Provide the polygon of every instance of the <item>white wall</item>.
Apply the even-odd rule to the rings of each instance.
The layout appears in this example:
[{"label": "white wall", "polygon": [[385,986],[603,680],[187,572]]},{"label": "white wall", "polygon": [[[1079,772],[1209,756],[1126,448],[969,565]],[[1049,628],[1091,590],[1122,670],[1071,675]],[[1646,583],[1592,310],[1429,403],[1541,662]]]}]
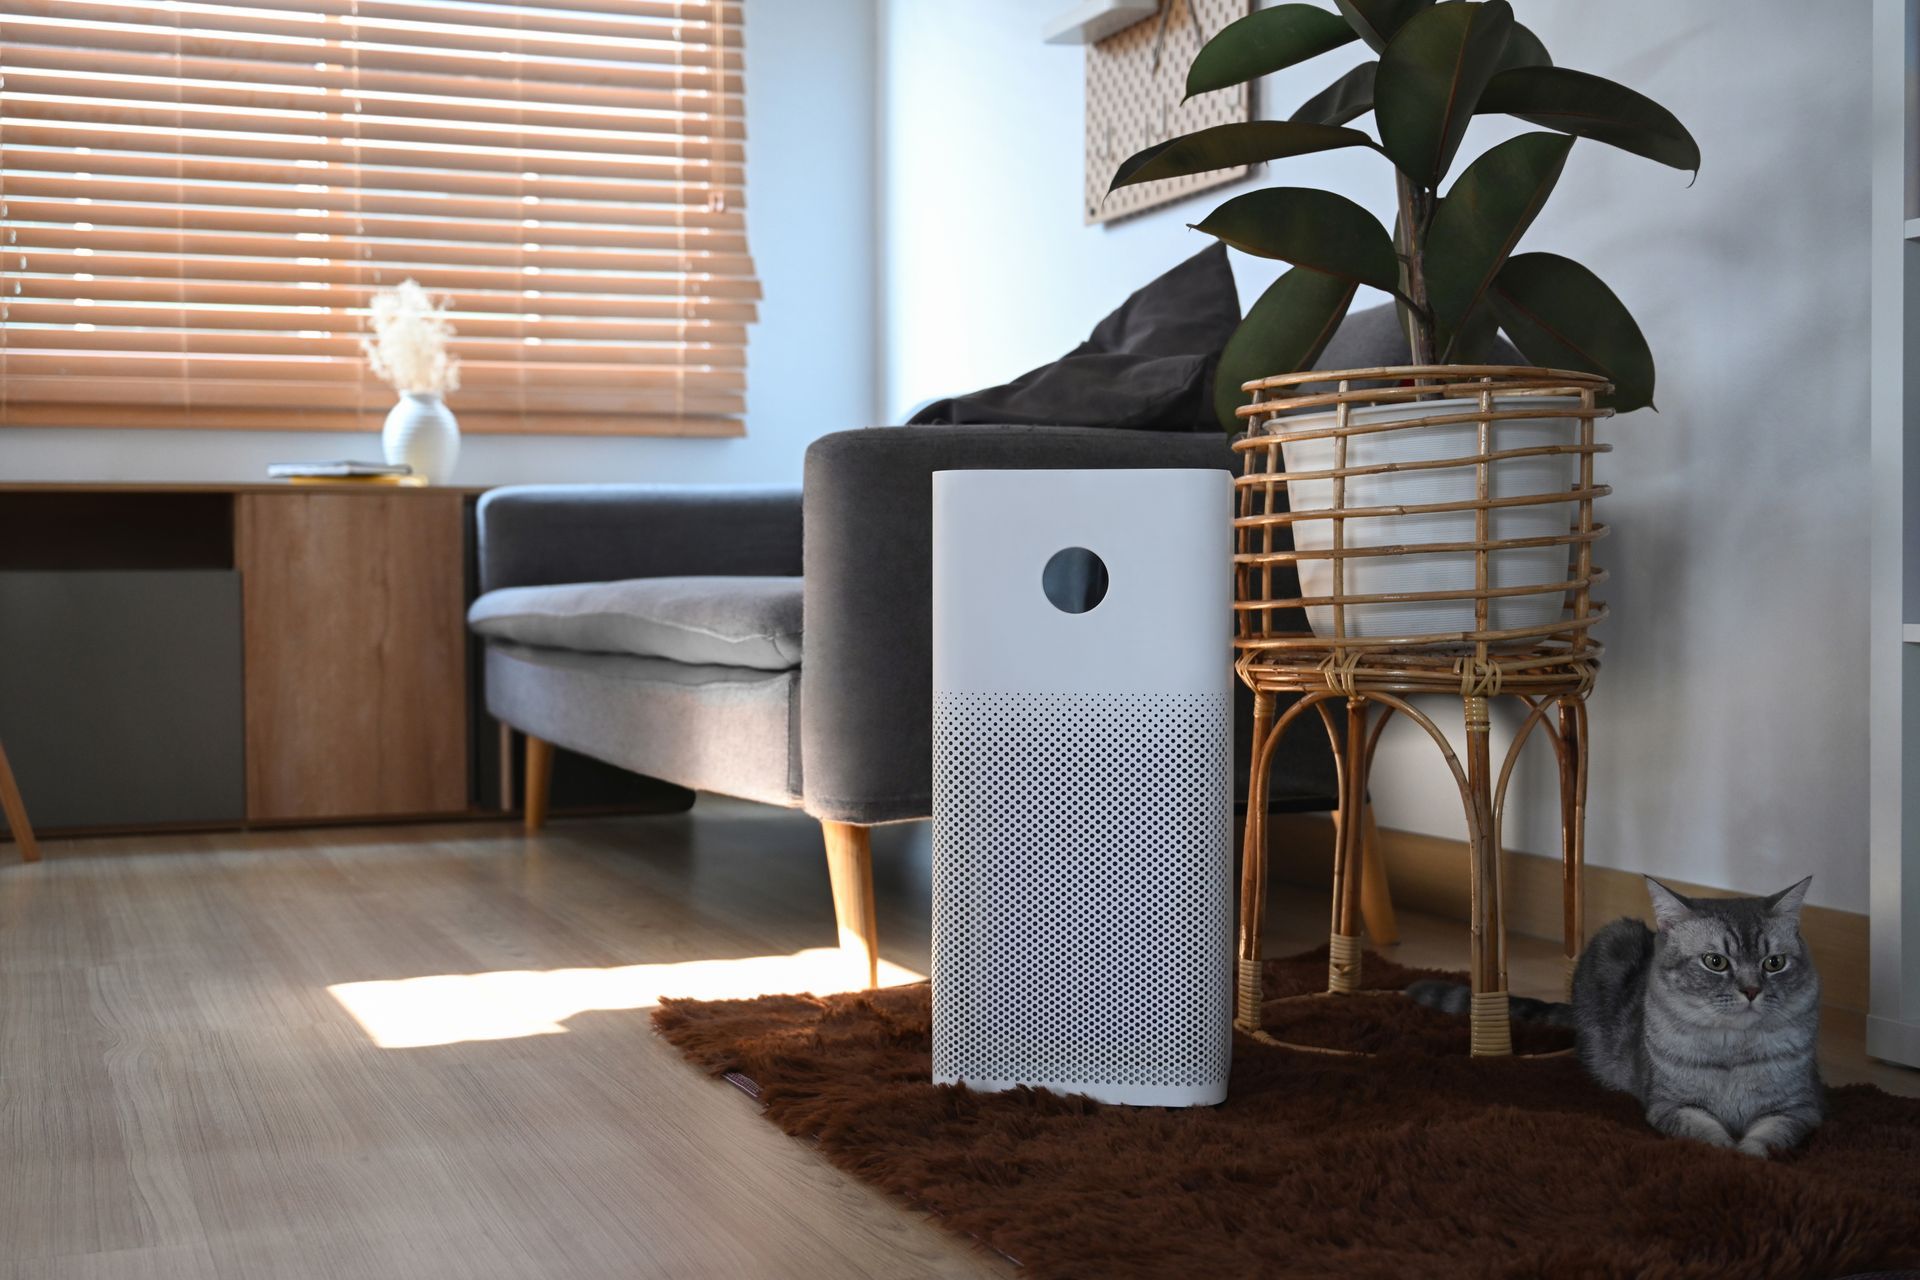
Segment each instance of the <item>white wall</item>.
[{"label": "white wall", "polygon": [[[1516,0],[1518,14],[1567,65],[1621,79],[1672,108],[1699,138],[1705,160],[1698,181],[1587,141],[1576,145],[1565,179],[1525,244],[1566,253],[1594,267],[1634,310],[1658,357],[1660,411],[1614,420],[1603,475],[1616,486],[1600,561],[1613,571],[1607,661],[1592,703],[1594,742],[1588,835],[1591,862],[1746,891],[1768,892],[1815,871],[1814,902],[1866,909],[1866,672],[1868,5],[1751,0],[1733,36],[1722,13],[1660,0],[1613,0],[1605,5]],[[882,0],[884,410],[891,416],[928,397],[1001,381],[1064,352],[1129,291],[1208,242],[1184,226],[1239,188],[1226,188],[1106,229],[1081,225],[1082,55],[1039,42],[1043,6],[1000,0],[961,5]],[[1454,836],[1465,833],[1452,785],[1425,737],[1401,725],[1382,741],[1373,791],[1387,825]],[[1295,159],[1262,180],[1332,187],[1389,216],[1392,190],[1384,161],[1361,154]],[[1508,844],[1542,853],[1558,847],[1547,748],[1538,743],[1508,811]],[[1263,84],[1264,114],[1283,116],[1358,58],[1345,50]],[[1269,263],[1237,262],[1246,300],[1276,273]],[[1476,122],[1467,156],[1512,130],[1505,122]]]},{"label": "white wall", "polygon": [[[748,220],[750,241],[765,292],[760,321],[750,334],[747,437],[739,439],[468,436],[453,482],[476,485],[539,481],[798,482],[806,443],[824,432],[871,423],[875,390],[875,147],[873,98],[876,15],[873,0],[772,0],[747,5]],[[269,461],[381,456],[377,435],[356,433],[135,430],[101,428],[0,430],[0,480],[235,481],[263,479]]]}]

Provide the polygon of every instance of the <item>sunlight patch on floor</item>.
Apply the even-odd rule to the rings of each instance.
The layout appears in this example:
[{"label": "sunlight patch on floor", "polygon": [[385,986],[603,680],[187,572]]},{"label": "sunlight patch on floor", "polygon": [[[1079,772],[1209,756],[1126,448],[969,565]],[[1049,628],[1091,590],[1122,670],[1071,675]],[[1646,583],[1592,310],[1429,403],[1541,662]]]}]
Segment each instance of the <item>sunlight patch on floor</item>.
[{"label": "sunlight patch on floor", "polygon": [[[786,955],[636,965],[594,969],[527,970],[342,983],[327,988],[379,1048],[414,1048],[565,1033],[565,1020],[583,1012],[644,1009],[655,1006],[661,998],[734,999],[800,991],[821,995],[857,990],[864,985],[863,975],[842,950],[818,947]],[[923,980],[925,976],[882,960],[879,966],[880,986],[895,986]]]}]

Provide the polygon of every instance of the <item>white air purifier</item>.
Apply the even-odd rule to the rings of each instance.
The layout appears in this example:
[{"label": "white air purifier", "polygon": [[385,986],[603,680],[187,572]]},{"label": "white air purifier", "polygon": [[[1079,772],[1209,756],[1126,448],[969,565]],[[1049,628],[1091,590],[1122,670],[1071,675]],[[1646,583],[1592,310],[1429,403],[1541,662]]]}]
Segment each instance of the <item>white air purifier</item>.
[{"label": "white air purifier", "polygon": [[1231,1052],[1232,563],[1230,474],[1224,470],[947,471],[933,475],[933,1078],[988,1091],[1028,1085],[1126,1105],[1214,1105],[1225,1099]]}]

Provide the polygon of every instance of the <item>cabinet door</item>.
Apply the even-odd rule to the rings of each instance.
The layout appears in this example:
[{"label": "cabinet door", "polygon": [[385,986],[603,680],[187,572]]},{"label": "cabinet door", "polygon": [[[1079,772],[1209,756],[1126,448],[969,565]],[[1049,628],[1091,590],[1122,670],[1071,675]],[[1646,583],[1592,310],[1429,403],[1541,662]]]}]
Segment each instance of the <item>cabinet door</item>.
[{"label": "cabinet door", "polygon": [[195,569],[0,571],[0,731],[34,825],[44,831],[70,827],[236,822],[243,816],[242,677],[239,575],[228,569]]},{"label": "cabinet door", "polygon": [[462,812],[468,808],[466,729],[462,503],[455,493],[333,494],[329,493],[246,494],[240,498],[237,551],[243,582],[247,812],[252,820],[360,817]]}]

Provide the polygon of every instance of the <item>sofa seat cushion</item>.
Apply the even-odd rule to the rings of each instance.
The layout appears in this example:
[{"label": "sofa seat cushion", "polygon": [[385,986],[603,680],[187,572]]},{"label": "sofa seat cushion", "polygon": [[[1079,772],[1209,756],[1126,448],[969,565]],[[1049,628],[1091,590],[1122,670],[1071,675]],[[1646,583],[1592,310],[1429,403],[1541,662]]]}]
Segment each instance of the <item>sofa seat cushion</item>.
[{"label": "sofa seat cushion", "polygon": [[525,733],[627,770],[687,787],[775,805],[798,806],[801,795],[798,707],[800,672],[685,664],[665,659],[530,647],[494,640],[485,647],[485,699],[490,714]]},{"label": "sofa seat cushion", "polygon": [[482,595],[469,610],[469,626],[483,637],[543,648],[667,659],[682,663],[777,671],[796,669],[801,663],[802,579],[798,577],[702,576],[645,578],[605,582],[500,588]]}]

